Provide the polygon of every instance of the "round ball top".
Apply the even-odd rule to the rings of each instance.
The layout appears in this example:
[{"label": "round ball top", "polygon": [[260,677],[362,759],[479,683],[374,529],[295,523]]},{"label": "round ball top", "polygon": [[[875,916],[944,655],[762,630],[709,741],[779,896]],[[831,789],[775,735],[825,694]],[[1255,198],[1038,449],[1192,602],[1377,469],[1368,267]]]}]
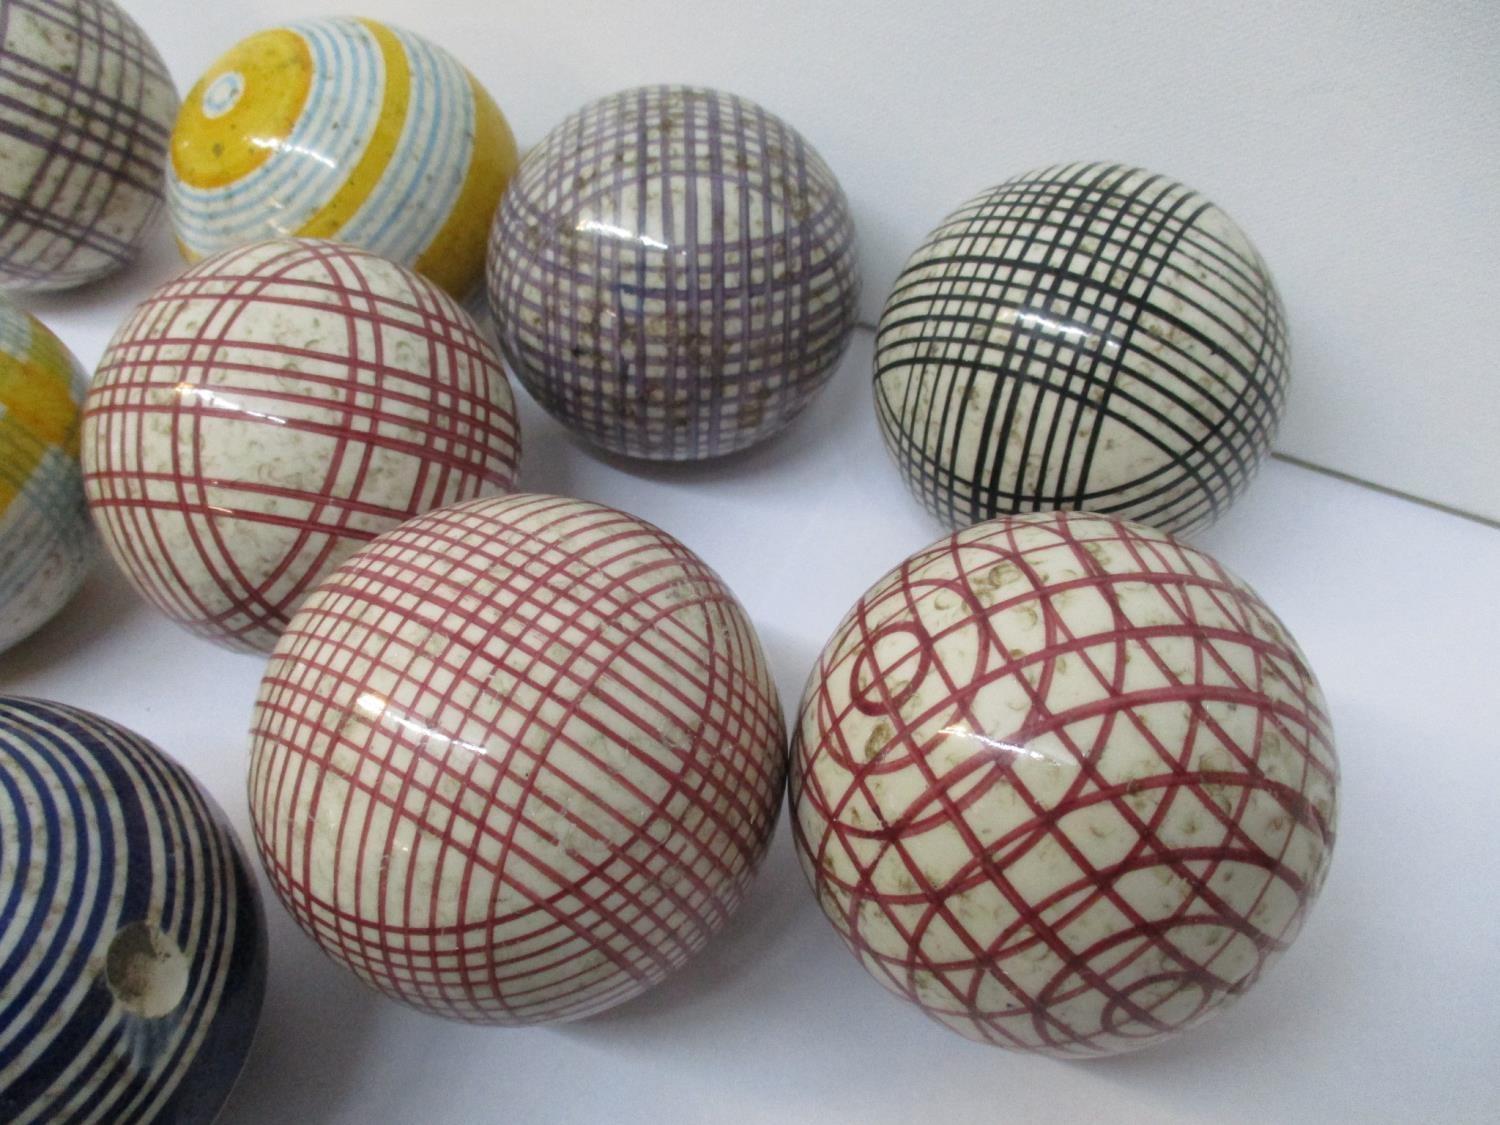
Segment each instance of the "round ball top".
[{"label": "round ball top", "polygon": [[427,513],[372,542],[309,597],[278,643],[263,680],[253,724],[250,796],[257,843],[273,886],[297,921],[331,955],[384,993],[427,1012],[476,1023],[523,1024],[583,1017],[638,995],[698,951],[736,907],[770,840],[783,790],[785,734],[777,693],[750,621],[723,582],[679,541],[635,517],[585,501],[518,493]]},{"label": "round ball top", "polygon": [[116,271],[138,252],[160,207],[168,139],[178,104],[176,92],[160,56],[137,24],[111,0],[10,0],[0,5],[0,152],[0,289],[34,291],[72,288]]},{"label": "round ball top", "polygon": [[1209,556],[1152,529],[1091,515],[1054,513],[994,520],[957,533],[912,556],[866,592],[830,639],[807,686],[794,736],[791,779],[795,845],[824,910],[865,967],[886,986],[964,1036],[1002,1046],[1071,1057],[1139,1049],[1196,1024],[1243,994],[1296,935],[1326,875],[1334,838],[1338,771],[1325,702],[1299,649],[1269,607]]},{"label": "round ball top", "polygon": [[0,951],[4,951],[4,1003],[0,1005],[0,1117],[7,1121],[167,1121],[206,1125],[216,1117],[248,1053],[260,1010],[266,969],[264,925],[256,886],[221,812],[182,769],[141,737],[100,717],[60,704],[0,696]]},{"label": "round ball top", "polygon": [[37,319],[0,298],[0,653],[30,634],[61,609],[83,582],[93,555],[93,539],[86,511],[78,456],[80,407],[88,378],[64,344]]},{"label": "round ball top", "polygon": [[726,454],[763,441],[789,424],[836,368],[854,325],[859,284],[853,226],[845,196],[830,170],[794,128],[749,100],[712,89],[655,85],[629,90],[592,102],[560,124],[527,156],[496,217],[490,248],[489,294],[506,360],[542,405],[587,440],[624,456],[692,461]]},{"label": "round ball top", "polygon": [[132,312],[107,349],[86,399],[82,443],[86,492],[102,539],[135,587],[161,610],[198,634],[233,648],[267,651],[306,592],[361,544],[423,510],[509,487],[515,477],[520,439],[512,396],[498,358],[460,305],[426,278],[360,249],[330,242],[287,239],[225,251],[160,287]]},{"label": "round ball top", "polygon": [[184,101],[172,135],[169,193],[171,215],[183,253],[191,262],[227,248],[281,236],[338,239],[415,269],[461,299],[474,290],[482,278],[486,236],[495,208],[518,160],[513,134],[493,100],[452,55],[417,35],[368,19],[323,16],[260,32],[231,48],[198,80]]},{"label": "round ball top", "polygon": [[1286,328],[1279,297],[1260,255],[1229,217],[1193,190],[1160,175],[1116,164],[1070,164],[1023,174],[974,197],[947,217],[910,259],[887,300],[875,346],[875,400],[883,435],[913,492],[936,516],[957,527],[1002,514],[1065,509],[1094,511],[1178,532],[1204,527],[1223,513],[1246,486],[1268,451],[1284,408],[1288,381]]}]

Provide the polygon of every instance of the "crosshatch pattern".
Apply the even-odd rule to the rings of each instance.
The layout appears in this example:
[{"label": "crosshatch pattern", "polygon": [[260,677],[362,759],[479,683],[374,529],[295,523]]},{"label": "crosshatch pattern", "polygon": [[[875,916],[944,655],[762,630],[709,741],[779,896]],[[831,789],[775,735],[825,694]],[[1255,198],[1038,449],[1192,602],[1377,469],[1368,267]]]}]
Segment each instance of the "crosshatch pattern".
[{"label": "crosshatch pattern", "polygon": [[135,255],[161,205],[166,148],[177,106],[175,88],[159,55],[139,27],[112,0],[5,0],[0,5],[0,217],[0,288],[38,290],[69,288],[112,272]]},{"label": "crosshatch pattern", "polygon": [[355,555],[306,601],[276,648],[263,682],[253,723],[250,793],[256,841],[272,884],[298,922],[334,958],[387,994],[428,1012],[476,1023],[522,1024],[582,1017],[627,999],[657,982],[699,949],[735,909],[769,842],[783,792],[785,733],[777,694],[750,621],[718,577],[677,540],[632,516],[579,500],[519,493],[433,511],[383,536]]},{"label": "crosshatch pattern", "polygon": [[416,274],[352,247],[310,240],[279,240],[217,254],[160,288],[129,317],[107,350],[85,403],[82,450],[87,498],[103,539],[138,591],[187,628],[230,647],[268,650],[307,591],[362,543],[422,511],[512,485],[520,452],[514,401],[497,357],[466,313],[446,293]]},{"label": "crosshatch pattern", "polygon": [[[227,1095],[248,1051],[261,1004],[266,968],[263,921],[255,882],[221,813],[182,769],[137,735],[86,712],[48,702],[0,696],[0,854],[7,892],[0,900],[0,965],[5,973],[0,999],[0,1119],[15,1125],[49,1122],[209,1122]],[[144,926],[158,933],[158,951],[186,964],[180,1001],[166,1014],[136,1010],[130,994],[117,993],[107,970],[115,937],[130,926]]]},{"label": "crosshatch pattern", "polygon": [[749,100],[702,88],[663,86],[633,89],[592,103],[554,129],[524,162],[500,207],[490,245],[490,295],[507,363],[543,406],[590,441],[625,456],[679,460],[707,458],[745,448],[782,429],[833,373],[853,331],[859,286],[853,227],[845,196],[828,167],[793,128]]},{"label": "crosshatch pattern", "polygon": [[1138,1048],[1195,1024],[1246,991],[1295,936],[1326,875],[1335,831],[1337,766],[1325,704],[1301,653],[1278,619],[1253,592],[1205,554],[1148,528],[1090,515],[1053,513],[990,521],[954,535],[913,556],[866,592],[829,641],[808,683],[793,740],[791,782],[795,845],[825,912],[866,968],[887,987],[969,1038],[1009,1047],[1080,1057]]},{"label": "crosshatch pattern", "polygon": [[1095,511],[1182,533],[1210,524],[1242,493],[1269,449],[1285,405],[1289,374],[1284,314],[1269,272],[1250,242],[1224,213],[1190,189],[1161,176],[1117,164],[1071,164],[1023,174],[968,201],[945,220],[911,258],[887,301],[876,340],[875,395],[882,432],[914,494],[949,526],[963,526],[998,514],[1067,509]]}]

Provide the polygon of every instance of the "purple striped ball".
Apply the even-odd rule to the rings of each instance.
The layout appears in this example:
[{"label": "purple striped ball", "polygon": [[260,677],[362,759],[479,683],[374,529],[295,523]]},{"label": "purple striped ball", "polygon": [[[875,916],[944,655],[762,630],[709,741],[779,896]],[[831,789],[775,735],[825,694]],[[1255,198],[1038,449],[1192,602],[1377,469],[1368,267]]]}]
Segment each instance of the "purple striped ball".
[{"label": "purple striped ball", "polygon": [[836,368],[855,323],[859,281],[853,225],[845,195],[828,167],[797,131],[753,102],[721,91],[657,85],[630,90],[590,103],[557,126],[526,158],[496,214],[489,252],[489,295],[506,361],[541,405],[588,441],[618,454],[658,460],[699,460],[744,449],[780,431],[803,409]]},{"label": "purple striped ball", "polygon": [[70,288],[112,273],[135,256],[162,204],[167,145],[179,100],[160,56],[140,28],[112,0],[0,0],[0,289],[38,291]]}]

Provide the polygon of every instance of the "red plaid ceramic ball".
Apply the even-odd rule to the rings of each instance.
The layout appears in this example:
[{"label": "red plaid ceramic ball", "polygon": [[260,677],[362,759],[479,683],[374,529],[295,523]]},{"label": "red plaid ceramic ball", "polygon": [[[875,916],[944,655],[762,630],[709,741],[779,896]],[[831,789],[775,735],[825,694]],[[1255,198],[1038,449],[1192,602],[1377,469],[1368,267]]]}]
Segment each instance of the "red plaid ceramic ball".
[{"label": "red plaid ceramic ball", "polygon": [[826,914],[863,965],[884,985],[964,1036],[1001,1046],[1065,1056],[1110,1055],[1151,1044],[1200,1022],[1243,994],[1296,936],[1327,872],[1335,829],[1338,771],[1325,702],[1296,643],[1261,598],[1206,554],[1157,531],[1092,515],[1052,513],[994,520],[943,539],[908,559],[865,593],[828,642],[806,689],[794,738],[791,782],[796,848]]},{"label": "red plaid ceramic ball", "polygon": [[108,347],[85,402],[81,449],[88,502],[106,547],[140,593],[191,631],[232,648],[268,651],[306,592],[361,544],[424,510],[508,488],[515,478],[520,439],[513,398],[497,357],[472,320],[448,294],[411,271],[348,245],[286,238],[219,253],[165,284],[136,308]]},{"label": "red plaid ceramic ball", "polygon": [[584,1017],[640,994],[696,953],[735,910],[768,845],[780,807],[786,735],[777,694],[752,625],[724,582],[678,540],[631,515],[580,500],[518,493],[435,510],[387,533],[354,555],[308,598],[276,646],[261,688],[253,725],[250,796],[256,841],[271,883],[292,915],[329,955],[381,991],[420,1010],[468,1022],[516,1025]]}]

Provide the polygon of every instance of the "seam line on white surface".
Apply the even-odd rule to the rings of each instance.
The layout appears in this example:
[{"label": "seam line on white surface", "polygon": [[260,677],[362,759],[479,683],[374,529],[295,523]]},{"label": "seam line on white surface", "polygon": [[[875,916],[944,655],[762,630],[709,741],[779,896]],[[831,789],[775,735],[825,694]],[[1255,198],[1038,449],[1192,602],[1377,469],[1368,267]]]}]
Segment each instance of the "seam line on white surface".
[{"label": "seam line on white surface", "polygon": [[1473,522],[1492,529],[1500,530],[1500,521],[1391,487],[1375,483],[1363,478],[1277,451],[1270,454],[1274,459],[1367,489]]}]

